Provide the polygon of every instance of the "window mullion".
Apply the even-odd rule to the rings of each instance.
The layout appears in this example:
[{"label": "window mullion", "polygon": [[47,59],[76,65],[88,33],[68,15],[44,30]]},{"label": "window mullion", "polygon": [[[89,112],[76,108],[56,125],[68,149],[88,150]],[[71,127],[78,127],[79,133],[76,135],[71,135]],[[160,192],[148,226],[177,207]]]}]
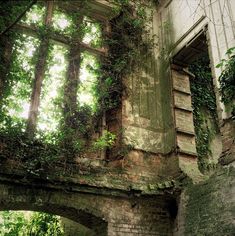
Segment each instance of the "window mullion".
[{"label": "window mullion", "polygon": [[[39,49],[38,60],[35,69],[35,77],[31,99],[28,122],[27,125],[27,133],[32,137],[35,131],[38,113],[38,111],[40,100],[40,96],[43,78],[44,76],[46,65],[46,60],[48,52],[49,46],[49,38],[47,37],[43,37],[40,44]],[[45,25],[47,29],[51,24],[53,9],[53,1],[48,1],[47,4],[47,10],[45,18]]]},{"label": "window mullion", "polygon": [[68,117],[74,116],[73,115],[77,109],[78,105],[77,97],[77,93],[79,81],[80,61],[81,61],[80,54],[80,48],[79,44],[71,46],[71,48],[69,54],[69,64],[68,69],[65,86],[64,97],[64,106],[65,118],[70,118]]},{"label": "window mullion", "polygon": [[[71,122],[71,119],[74,119],[78,107],[78,103],[77,94],[79,83],[79,77],[81,61],[81,53],[80,38],[75,38],[77,39],[73,39],[72,43],[70,45],[70,49],[68,57],[69,63],[68,68],[65,85],[64,92],[64,108],[65,126],[69,128],[77,128],[72,126],[74,122]],[[78,19],[77,20],[76,25],[78,29],[82,21],[82,17]]]}]

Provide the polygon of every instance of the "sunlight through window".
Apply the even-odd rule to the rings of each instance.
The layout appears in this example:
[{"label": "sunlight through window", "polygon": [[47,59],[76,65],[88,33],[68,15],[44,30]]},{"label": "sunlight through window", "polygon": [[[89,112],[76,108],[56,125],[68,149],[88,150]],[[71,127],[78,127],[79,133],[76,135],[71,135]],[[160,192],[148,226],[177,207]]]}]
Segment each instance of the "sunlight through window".
[{"label": "sunlight through window", "polygon": [[15,58],[13,62],[12,71],[11,69],[10,74],[14,80],[12,83],[11,93],[7,100],[8,108],[8,112],[9,116],[15,119],[22,118],[27,120],[29,110],[30,102],[30,98],[32,90],[32,85],[34,74],[34,66],[32,62],[36,52],[36,50],[39,45],[39,40],[33,37],[22,35],[15,43],[14,48]]},{"label": "sunlight through window", "polygon": [[45,13],[45,7],[40,5],[34,5],[29,12],[28,11],[26,15],[21,22],[24,23],[29,24],[29,25],[33,24],[38,26],[43,24],[43,20]]},{"label": "sunlight through window", "polygon": [[65,14],[60,12],[56,11],[53,16],[52,22],[53,20],[53,26],[55,30],[60,31],[64,33],[69,33],[73,24],[72,23],[71,19]]},{"label": "sunlight through window", "polygon": [[17,127],[35,137],[42,137],[45,133],[47,137],[59,134],[61,127],[66,126],[80,129],[79,123],[81,118],[76,116],[80,111],[86,110],[94,114],[98,106],[97,87],[98,83],[99,65],[97,53],[103,53],[96,48],[100,48],[102,43],[102,28],[101,23],[89,17],[84,16],[63,4],[52,1],[41,1],[33,5],[18,24],[16,29],[20,32],[14,42],[11,67],[7,79],[7,88],[3,98],[0,104],[3,115],[0,118],[0,124],[3,129],[12,126]]},{"label": "sunlight through window", "polygon": [[92,45],[94,47],[100,47],[101,45],[101,25],[99,23],[91,21],[89,18],[85,17],[84,20],[85,29],[85,33],[83,39],[83,41],[84,43]]},{"label": "sunlight through window", "polygon": [[44,131],[55,131],[58,127],[60,120],[62,116],[61,111],[61,107],[63,95],[63,91],[66,73],[67,68],[68,64],[66,57],[67,51],[65,47],[55,44],[54,44],[51,52],[50,53],[50,57],[48,61],[48,68],[46,72],[42,87],[41,102],[39,108],[38,129]]},{"label": "sunlight through window", "polygon": [[97,85],[97,76],[98,78],[97,72],[99,68],[99,65],[96,57],[88,53],[82,53],[81,57],[82,61],[80,71],[80,85],[78,91],[78,99],[81,106],[83,105],[87,105],[94,109],[95,109],[97,101],[95,94],[95,90]]}]

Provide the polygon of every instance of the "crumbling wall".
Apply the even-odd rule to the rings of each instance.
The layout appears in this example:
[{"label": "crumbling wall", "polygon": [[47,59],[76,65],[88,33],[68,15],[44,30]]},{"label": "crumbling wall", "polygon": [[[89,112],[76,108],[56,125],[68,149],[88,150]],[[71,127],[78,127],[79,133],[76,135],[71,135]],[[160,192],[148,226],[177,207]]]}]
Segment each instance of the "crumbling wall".
[{"label": "crumbling wall", "polygon": [[175,232],[174,236],[203,236],[207,235],[222,236],[230,236],[234,235],[235,229],[234,219],[235,215],[235,169],[232,167],[225,167],[221,169],[207,180],[198,184],[187,186],[180,196],[179,205],[179,213],[176,221]]}]

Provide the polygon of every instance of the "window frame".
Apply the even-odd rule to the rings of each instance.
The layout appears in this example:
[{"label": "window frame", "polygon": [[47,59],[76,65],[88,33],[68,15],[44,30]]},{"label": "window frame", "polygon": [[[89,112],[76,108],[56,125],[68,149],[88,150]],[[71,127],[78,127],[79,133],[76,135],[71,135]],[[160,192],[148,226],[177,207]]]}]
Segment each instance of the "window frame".
[{"label": "window frame", "polygon": [[[107,52],[107,48],[104,47],[100,48],[95,48],[90,45],[85,43],[78,39],[74,40],[65,35],[54,30],[50,33],[49,37],[40,37],[39,53],[35,67],[35,72],[30,101],[29,115],[27,119],[26,132],[33,137],[37,127],[37,119],[39,114],[40,100],[40,96],[43,84],[43,80],[45,76],[46,63],[49,46],[51,40],[69,47],[68,64],[66,73],[64,95],[66,98],[65,106],[65,110],[70,111],[70,113],[74,113],[78,108],[73,105],[76,104],[78,83],[78,79],[81,62],[81,53],[85,51],[96,56],[100,57],[106,56]],[[108,4],[107,1],[88,1],[89,8],[89,19],[91,14],[93,19],[102,25],[102,31],[103,35],[101,37],[103,38],[105,33],[109,32],[109,19],[114,16],[110,14],[113,5]],[[53,13],[56,5],[60,8],[63,7],[63,14],[66,10],[66,14],[69,15],[70,11],[75,9],[78,10],[80,1],[73,2],[70,7],[65,1],[65,5],[61,2],[47,1],[43,1],[46,8],[46,12],[43,20],[45,27],[52,27],[52,21]],[[19,31],[21,31],[25,34],[31,36],[38,36],[38,29],[36,26],[23,23],[17,23],[14,28]],[[67,121],[65,120],[66,125],[69,126],[69,116]],[[74,71],[77,73],[70,73],[70,71]],[[73,88],[71,93],[70,88]],[[84,16],[88,14],[83,14]]]}]

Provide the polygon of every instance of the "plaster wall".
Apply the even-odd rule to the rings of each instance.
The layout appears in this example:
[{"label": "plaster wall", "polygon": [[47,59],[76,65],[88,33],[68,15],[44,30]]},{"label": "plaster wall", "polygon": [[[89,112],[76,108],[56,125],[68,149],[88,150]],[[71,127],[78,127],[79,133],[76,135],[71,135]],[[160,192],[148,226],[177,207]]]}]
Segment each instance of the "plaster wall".
[{"label": "plaster wall", "polygon": [[[216,68],[216,66],[222,59],[227,57],[225,54],[228,49],[235,46],[235,1],[231,0],[217,0],[213,1],[209,0],[192,0],[188,1],[184,0],[169,0],[167,1],[162,1],[158,11],[160,23],[159,22],[159,27],[165,27],[169,24],[170,29],[167,33],[170,35],[172,46],[171,55],[172,57],[195,37],[199,32],[207,27],[208,45],[209,53],[211,61],[211,68],[215,79],[215,85],[218,90],[219,84],[218,79],[222,69],[220,68]],[[222,103],[219,102],[219,111],[223,118],[229,117]]]}]

